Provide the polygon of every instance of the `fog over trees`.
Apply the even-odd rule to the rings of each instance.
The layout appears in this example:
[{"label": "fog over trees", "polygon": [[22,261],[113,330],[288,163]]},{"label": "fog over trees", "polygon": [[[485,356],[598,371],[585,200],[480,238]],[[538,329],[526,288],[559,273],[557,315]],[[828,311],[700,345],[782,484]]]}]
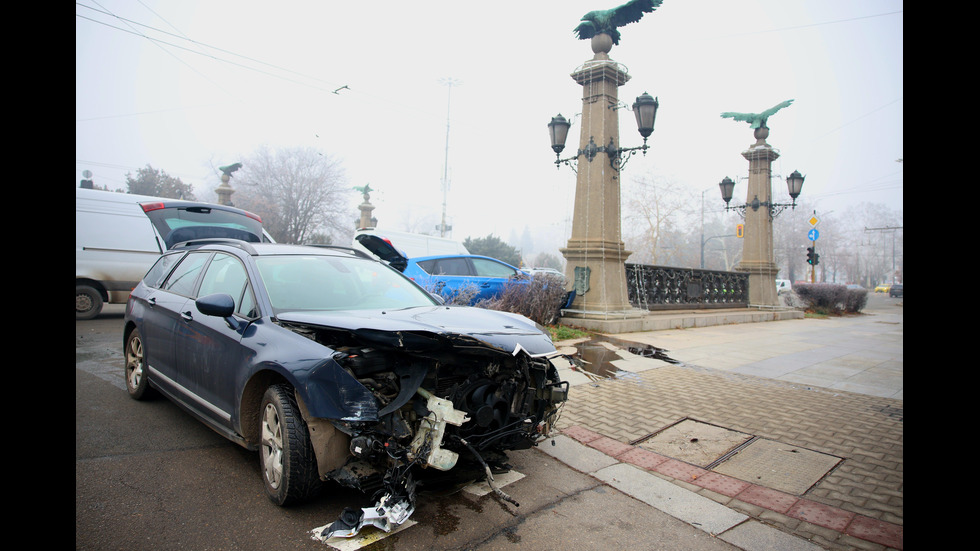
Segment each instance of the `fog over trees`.
[{"label": "fog over trees", "polygon": [[[817,216],[819,236],[815,244],[819,259],[814,281],[833,283],[855,283],[870,289],[881,282],[903,282],[903,214],[878,203],[857,203],[840,210],[822,210],[818,202],[806,200],[806,188],[794,208],[785,208],[774,219],[773,239],[775,263],[779,269],[778,278],[809,282],[811,278],[810,266],[806,261],[806,249],[814,244],[809,240],[810,218]],[[717,186],[708,187],[702,192],[694,192],[667,179],[640,176],[624,183],[621,200],[623,239],[626,249],[633,252],[626,262],[698,269],[703,264],[704,269],[730,271],[741,261],[742,239],[736,236],[736,225],[745,221],[735,210],[726,211]],[[560,259],[563,268],[564,259],[558,251],[567,241],[568,236],[557,237],[525,227],[512,228],[508,242],[523,251],[526,265],[536,265],[536,257]],[[777,186],[782,182],[773,179],[774,200],[778,203],[791,203],[791,199]]]},{"label": "fog over trees", "polygon": [[[870,289],[881,282],[903,282],[903,214],[878,203],[859,203],[823,211],[818,202],[808,200],[805,186],[795,209],[785,207],[774,220],[774,252],[779,278],[806,282],[855,283]],[[278,241],[290,243],[319,243],[350,244],[358,216],[354,192],[339,162],[313,149],[298,148],[273,151],[263,148],[243,160],[243,168],[232,175],[234,205],[260,214],[267,229]],[[716,185],[695,192],[667,178],[639,175],[624,181],[621,198],[623,240],[631,263],[730,271],[741,261],[742,239],[736,236],[736,225],[745,221],[735,210],[726,211]],[[564,270],[564,258],[560,253],[571,232],[570,212],[562,222],[533,226],[519,220],[505,220],[502,240],[520,256],[503,260],[526,267],[551,267]],[[437,236],[439,216],[434,209],[420,212],[399,211],[399,220],[381,220],[378,227]],[[166,173],[148,168],[132,180],[151,185],[161,184],[172,192],[183,184],[166,177]],[[820,259],[814,277],[806,260],[806,248],[813,245],[808,236],[812,216],[818,218],[816,249]],[[777,177],[773,180],[774,202],[791,203]],[[491,236],[449,236],[458,241],[480,242]],[[464,211],[451,214],[465,217]]]},{"label": "fog over trees", "polygon": [[352,236],[357,215],[351,207],[352,190],[340,162],[312,148],[284,148],[275,150],[261,148],[241,161],[244,166],[232,175],[231,183],[235,191],[231,199],[235,206],[256,213],[262,218],[264,227],[278,242],[303,244],[316,243],[334,243],[348,245]]}]

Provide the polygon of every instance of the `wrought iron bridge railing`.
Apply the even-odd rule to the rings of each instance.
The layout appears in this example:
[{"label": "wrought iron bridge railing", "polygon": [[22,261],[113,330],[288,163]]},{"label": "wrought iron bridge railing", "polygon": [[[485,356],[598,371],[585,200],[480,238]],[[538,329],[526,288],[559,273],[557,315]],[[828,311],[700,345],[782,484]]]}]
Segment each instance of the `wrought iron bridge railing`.
[{"label": "wrought iron bridge railing", "polygon": [[748,274],[744,273],[635,264],[625,264],[629,303],[634,307],[649,310],[661,310],[695,308],[727,308],[744,307],[748,305]]}]

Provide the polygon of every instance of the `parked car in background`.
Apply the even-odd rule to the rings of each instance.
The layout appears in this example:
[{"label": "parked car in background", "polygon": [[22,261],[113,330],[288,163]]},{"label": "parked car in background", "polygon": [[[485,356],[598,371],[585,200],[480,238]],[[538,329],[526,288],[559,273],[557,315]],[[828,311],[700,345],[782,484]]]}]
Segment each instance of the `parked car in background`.
[{"label": "parked car in background", "polygon": [[451,303],[457,296],[470,297],[466,304],[472,305],[482,300],[495,298],[501,294],[508,283],[520,283],[531,278],[530,274],[499,260],[479,255],[457,254],[416,257],[408,257],[390,241],[378,235],[360,234],[355,237],[361,247],[403,273],[428,291],[438,294]]},{"label": "parked car in background", "polygon": [[792,291],[792,286],[790,280],[784,279],[776,279],[775,281],[776,283],[777,295],[782,295],[788,293]]},{"label": "parked car in background", "polygon": [[362,228],[355,232],[352,247],[367,252],[374,254],[370,249],[365,247],[361,242],[360,235],[374,236],[388,243],[401,254],[407,258],[453,254],[469,255],[470,253],[462,243],[451,239],[414,233],[385,230],[380,230],[376,228]]},{"label": "parked car in background", "polygon": [[565,280],[565,276],[562,272],[554,268],[540,267],[532,268],[525,270],[533,276],[538,275],[545,275],[552,276],[564,281]]},{"label": "parked car in background", "polygon": [[903,297],[903,288],[904,290],[903,284],[892,284],[889,290],[889,297]]},{"label": "parked car in background", "polygon": [[883,283],[878,285],[877,285],[874,290],[875,293],[889,293],[892,285],[891,283]]},{"label": "parked car in background", "polygon": [[261,219],[253,213],[224,205],[80,188],[76,188],[76,319],[89,319],[99,315],[104,303],[121,304],[126,302],[130,292],[162,253],[177,243],[205,237],[225,237],[257,242],[274,240],[263,229]]},{"label": "parked car in background", "polygon": [[475,255],[453,255],[425,257],[409,259],[403,273],[424,288],[439,294],[448,301],[458,295],[468,296],[472,294],[469,304],[475,304],[480,301],[495,298],[505,291],[505,285],[530,281],[531,275],[502,261],[488,257]]},{"label": "parked car in background", "polygon": [[365,524],[388,530],[405,521],[414,509],[416,484],[428,475],[446,471],[489,479],[490,468],[507,470],[505,451],[531,447],[550,434],[568,390],[550,359],[559,355],[546,332],[521,315],[462,306],[448,307],[393,268],[352,249],[225,241],[181,246],[163,254],[131,293],[124,317],[125,384],[131,397],[140,400],[159,392],[232,442],[257,452],[265,490],[270,500],[281,507],[315,497],[325,480],[363,491],[377,501],[372,508],[346,510],[341,519],[324,529],[321,537],[354,535]]}]

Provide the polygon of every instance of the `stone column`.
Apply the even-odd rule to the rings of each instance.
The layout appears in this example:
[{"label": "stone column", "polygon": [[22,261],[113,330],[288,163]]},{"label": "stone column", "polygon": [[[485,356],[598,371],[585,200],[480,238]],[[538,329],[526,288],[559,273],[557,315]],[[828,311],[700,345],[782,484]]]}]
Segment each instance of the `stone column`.
[{"label": "stone column", "polygon": [[626,83],[630,77],[621,65],[609,59],[612,42],[608,35],[600,34],[592,39],[593,58],[570,75],[583,89],[580,143],[576,169],[577,175],[571,238],[562,252],[566,260],[566,277],[576,290],[576,297],[570,309],[565,311],[565,318],[607,319],[642,316],[645,312],[633,309],[628,300],[624,263],[632,251],[626,251],[621,236],[620,195],[620,174],[613,166],[607,153],[599,148],[619,149],[618,106],[618,87]]},{"label": "stone column", "polygon": [[365,199],[359,206],[360,214],[360,218],[357,223],[358,225],[357,229],[368,228],[372,228],[376,226],[376,219],[372,218],[372,213],[375,207],[370,203],[368,199]]},{"label": "stone column", "polygon": [[222,173],[221,178],[221,184],[214,190],[218,197],[217,200],[218,204],[232,206],[231,197],[235,190],[229,185],[230,175],[227,173]]},{"label": "stone column", "polygon": [[372,191],[369,184],[367,184],[363,187],[355,187],[354,189],[361,191],[363,200],[359,206],[360,216],[355,222],[357,229],[370,228],[376,227],[377,220],[371,215],[375,207],[370,201],[370,191]]},{"label": "stone column", "polygon": [[[749,272],[749,304],[755,306],[779,306],[775,281],[778,269],[774,261],[773,242],[773,227],[769,205],[773,203],[771,187],[771,163],[779,157],[779,153],[766,143],[769,132],[768,127],[762,126],[755,130],[754,136],[758,141],[741,155],[748,160],[750,165],[745,214],[742,261],[735,267],[736,271]],[[766,204],[754,209],[751,205],[756,202]]]}]

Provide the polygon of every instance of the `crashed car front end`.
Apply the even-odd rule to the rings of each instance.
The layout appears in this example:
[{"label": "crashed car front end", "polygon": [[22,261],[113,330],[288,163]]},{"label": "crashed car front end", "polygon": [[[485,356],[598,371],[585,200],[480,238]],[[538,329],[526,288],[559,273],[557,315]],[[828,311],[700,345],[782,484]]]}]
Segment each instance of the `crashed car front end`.
[{"label": "crashed car front end", "polygon": [[[327,326],[298,319],[279,323],[331,349],[334,353],[308,379],[338,379],[335,369],[354,380],[360,388],[336,387],[336,392],[362,398],[345,402],[345,414],[335,420],[306,416],[321,476],[373,496],[374,507],[346,510],[340,519],[319,529],[318,539],[352,536],[368,524],[387,531],[404,522],[414,512],[416,488],[433,471],[479,471],[500,498],[515,502],[493,485],[493,473],[507,470],[505,451],[527,449],[551,434],[568,390],[550,359],[558,354],[545,333],[513,324],[486,331],[454,331],[449,328],[401,330]],[[375,399],[372,405],[363,399],[365,389]]]}]

